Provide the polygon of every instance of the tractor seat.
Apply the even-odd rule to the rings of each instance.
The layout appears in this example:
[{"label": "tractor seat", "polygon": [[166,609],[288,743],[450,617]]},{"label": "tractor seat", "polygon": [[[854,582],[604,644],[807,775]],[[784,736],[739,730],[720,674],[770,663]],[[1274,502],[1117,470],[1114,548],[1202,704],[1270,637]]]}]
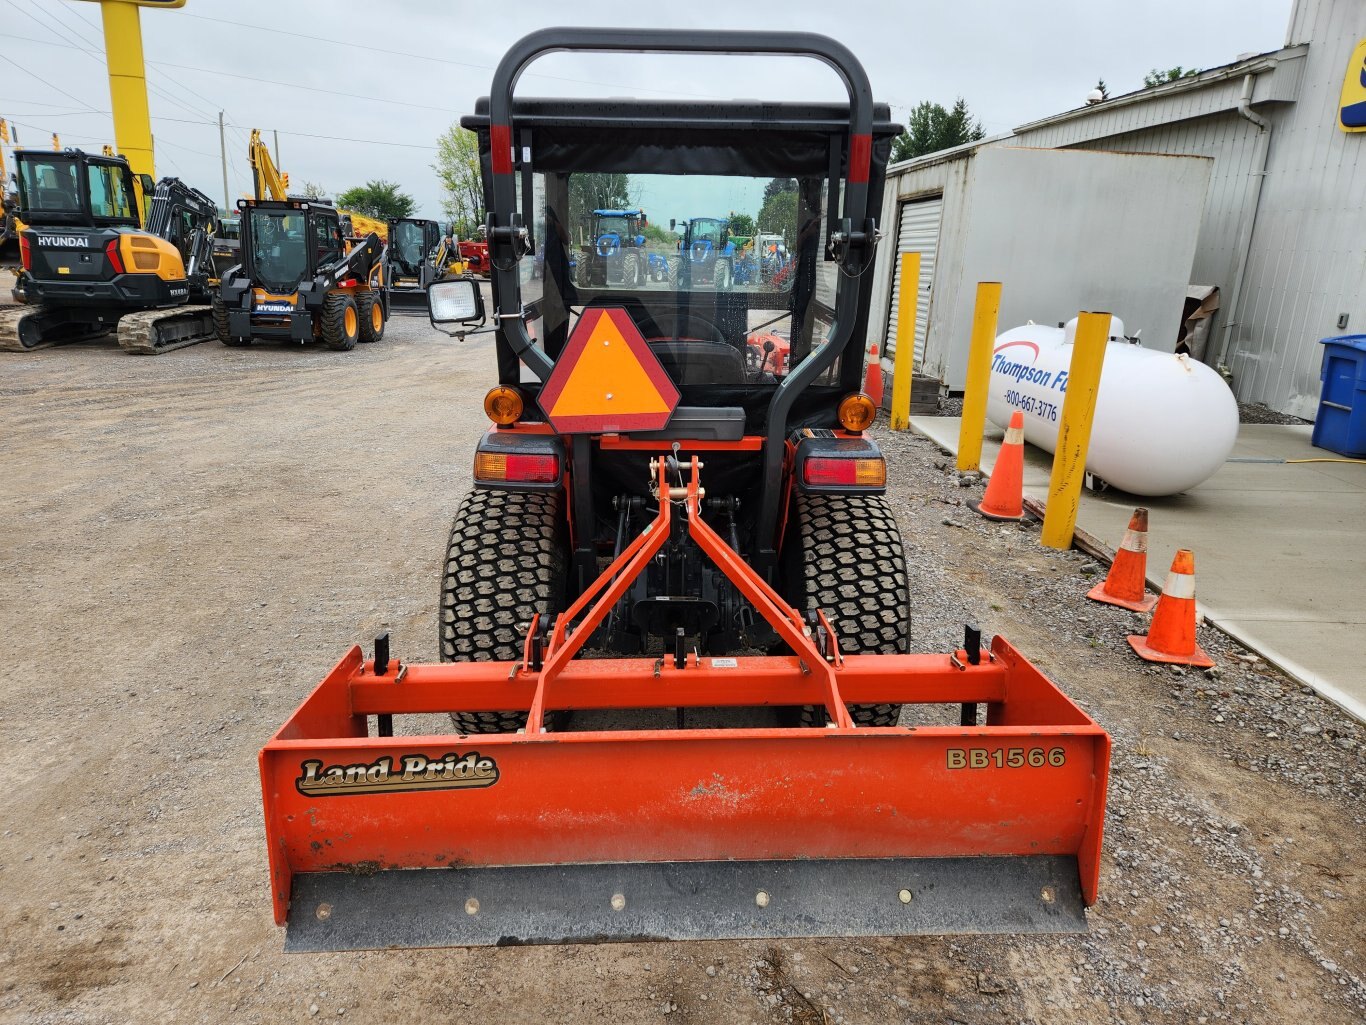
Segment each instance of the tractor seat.
[{"label": "tractor seat", "polygon": [[747,381],[744,355],[733,346],[721,341],[700,339],[655,339],[647,339],[649,347],[676,385],[724,385],[743,384]]}]

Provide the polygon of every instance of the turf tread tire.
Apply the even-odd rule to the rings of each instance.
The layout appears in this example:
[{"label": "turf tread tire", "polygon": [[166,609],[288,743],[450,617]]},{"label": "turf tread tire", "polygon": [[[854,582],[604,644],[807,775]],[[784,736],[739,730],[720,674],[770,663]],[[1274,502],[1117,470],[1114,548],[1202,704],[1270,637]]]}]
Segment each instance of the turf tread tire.
[{"label": "turf tread tire", "polygon": [[[562,608],[567,569],[561,497],[558,493],[518,493],[475,489],[466,496],[454,518],[444,559],[438,619],[440,661],[514,661],[522,658],[525,634],[533,615],[558,612]],[[519,711],[451,712],[453,723],[463,733],[512,733],[525,726],[526,713]],[[545,717],[548,730],[564,725],[564,713],[551,713]]]},{"label": "turf tread tire", "polygon": [[[884,495],[798,495],[795,500],[793,525],[800,561],[788,571],[794,602],[799,610],[822,609],[831,621],[844,654],[902,654],[910,651],[909,589],[905,555],[899,528]],[[860,725],[895,726],[902,710],[899,704],[850,705],[851,718]],[[827,717],[822,706],[804,706],[796,710],[801,726],[823,726]]]},{"label": "turf tread tire", "polygon": [[[338,351],[348,351],[354,348],[359,338],[360,330],[359,312],[354,299],[346,292],[334,292],[327,295],[325,299],[322,314],[321,330],[323,339],[328,348]],[[348,334],[345,327],[345,318],[348,308],[355,312],[357,319],[357,331],[353,334]]]}]

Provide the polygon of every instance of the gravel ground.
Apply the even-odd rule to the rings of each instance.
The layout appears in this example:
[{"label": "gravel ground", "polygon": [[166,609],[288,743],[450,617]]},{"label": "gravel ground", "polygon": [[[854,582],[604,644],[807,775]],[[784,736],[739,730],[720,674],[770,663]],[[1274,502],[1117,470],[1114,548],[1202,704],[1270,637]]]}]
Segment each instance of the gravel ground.
[{"label": "gravel ground", "polygon": [[1133,658],[1124,639],[1142,618],[1080,598],[1102,570],[1084,556],[1040,549],[1036,527],[987,524],[961,504],[982,486],[955,473],[927,439],[878,431],[911,564],[914,647],[935,651],[958,644],[964,619],[1011,638],[1112,733],[1115,743],[1101,894],[1085,936],[641,944],[284,956],[269,912],[255,752],[348,645],[389,625],[399,657],[434,659],[436,579],[449,517],[464,490],[493,357],[487,338],[456,345],[417,320],[393,322],[386,341],[345,353],[204,345],[149,359],[92,344],[5,358],[4,547],[0,549],[0,772],[6,780],[0,859],[0,1023],[382,1021],[409,1020],[817,1023],[1288,1022],[1346,1025],[1366,1018],[1366,941],[1361,893],[1366,731],[1213,631],[1200,631],[1218,673],[1151,667]]}]

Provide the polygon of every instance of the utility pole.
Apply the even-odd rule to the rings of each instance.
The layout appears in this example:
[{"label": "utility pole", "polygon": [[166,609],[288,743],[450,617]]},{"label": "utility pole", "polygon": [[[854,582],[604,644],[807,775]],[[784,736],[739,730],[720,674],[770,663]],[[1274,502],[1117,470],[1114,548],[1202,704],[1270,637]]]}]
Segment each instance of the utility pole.
[{"label": "utility pole", "polygon": [[280,154],[280,149],[278,139],[278,130],[273,129],[274,151],[273,157],[277,167],[281,166],[282,162]]},{"label": "utility pole", "polygon": [[221,109],[218,114],[218,123],[220,135],[220,155],[221,159],[224,195],[224,210],[225,216],[230,214],[232,209],[230,205],[224,125],[224,113]]}]

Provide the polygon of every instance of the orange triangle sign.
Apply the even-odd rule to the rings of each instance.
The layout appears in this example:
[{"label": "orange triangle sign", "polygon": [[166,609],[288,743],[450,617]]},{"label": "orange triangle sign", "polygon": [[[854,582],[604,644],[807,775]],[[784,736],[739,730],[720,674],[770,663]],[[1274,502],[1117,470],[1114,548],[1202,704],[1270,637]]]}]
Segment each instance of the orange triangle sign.
[{"label": "orange triangle sign", "polygon": [[661,430],[667,423],[679,400],[679,392],[623,307],[588,309],[581,315],[540,394],[539,404],[558,433],[606,433]]}]

